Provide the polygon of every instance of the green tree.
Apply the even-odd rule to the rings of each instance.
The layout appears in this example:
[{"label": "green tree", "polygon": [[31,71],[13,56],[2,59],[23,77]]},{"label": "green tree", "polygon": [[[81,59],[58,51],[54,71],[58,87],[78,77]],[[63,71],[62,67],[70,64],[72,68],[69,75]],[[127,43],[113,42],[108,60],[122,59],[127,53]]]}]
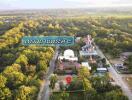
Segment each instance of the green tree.
[{"label": "green tree", "polygon": [[8,76],[7,81],[7,85],[12,89],[17,88],[21,85],[24,84],[25,80],[25,76],[20,72],[13,72]]},{"label": "green tree", "polygon": [[15,63],[20,64],[22,66],[26,66],[28,63],[28,58],[24,55],[20,55],[17,59]]},{"label": "green tree", "polygon": [[82,66],[79,70],[78,72],[78,76],[81,78],[88,78],[90,75],[89,69],[86,67]]},{"label": "green tree", "polygon": [[3,62],[2,60],[3,64],[4,62],[4,65],[10,65],[14,62],[15,58],[15,56],[11,53],[6,53],[8,54],[3,54],[2,57]]},{"label": "green tree", "polygon": [[127,66],[130,72],[132,72],[132,56],[129,56],[125,62],[125,63]]},{"label": "green tree", "polygon": [[37,91],[38,91],[36,87],[33,86],[33,87],[24,86],[24,85],[20,87],[19,88],[16,92],[15,96],[15,100],[31,100],[35,99]]},{"label": "green tree", "polygon": [[39,60],[39,53],[36,51],[32,51],[27,54],[26,55],[28,59],[29,64],[35,64],[36,65]]},{"label": "green tree", "polygon": [[79,69],[78,74],[79,78],[82,82],[84,90],[85,90],[84,95],[85,99],[86,97],[86,93],[89,91],[93,90],[92,86],[89,80],[88,79],[90,75],[89,69],[85,67],[81,66],[83,67]]},{"label": "green tree", "polygon": [[11,89],[4,87],[6,88],[0,88],[0,100],[12,100],[12,94],[10,90]]},{"label": "green tree", "polygon": [[4,24],[1,20],[0,22],[0,26]]},{"label": "green tree", "polygon": [[18,64],[14,64],[11,66],[7,66],[5,70],[3,71],[3,75],[6,77],[11,76],[9,75],[13,72],[21,72],[21,66]]},{"label": "green tree", "polygon": [[19,87],[20,85],[24,84],[26,76],[25,78],[25,76],[22,72],[21,74],[20,66],[18,64],[14,64],[14,65],[8,67],[3,71],[3,75],[7,78],[7,85],[10,89],[14,89]]},{"label": "green tree", "polygon": [[114,48],[111,53],[113,57],[119,57],[122,51],[120,51],[122,50],[118,48]]},{"label": "green tree", "polygon": [[47,70],[47,64],[44,60],[40,60],[37,65],[37,71],[42,71],[46,72]]},{"label": "green tree", "polygon": [[52,74],[50,77],[50,86],[53,90],[55,86],[55,84],[57,81],[57,75],[56,74]]},{"label": "green tree", "polygon": [[91,35],[94,39],[97,35],[95,31],[91,33]]},{"label": "green tree", "polygon": [[128,100],[128,98],[126,96],[125,97],[121,91],[116,91],[118,90],[115,91],[114,89],[113,91],[107,92],[105,96],[106,99],[109,100]]},{"label": "green tree", "polygon": [[36,66],[34,65],[26,65],[28,66],[24,66],[25,72],[23,72],[27,75],[29,75],[34,76],[36,72]]},{"label": "green tree", "polygon": [[105,58],[104,58],[102,59],[101,60],[104,67],[106,64],[107,63]]},{"label": "green tree", "polygon": [[66,93],[64,90],[61,94],[61,96],[62,100],[68,100],[69,98],[69,93]]},{"label": "green tree", "polygon": [[39,71],[38,74],[38,78],[42,80],[45,78],[46,74],[44,71]]},{"label": "green tree", "polygon": [[1,88],[5,87],[7,79],[6,80],[6,76],[5,78],[4,76],[0,74],[0,88]]},{"label": "green tree", "polygon": [[11,100],[11,96],[12,94],[10,90],[8,90],[10,89],[6,87],[7,80],[6,77],[4,77],[1,73],[0,76],[0,100]]},{"label": "green tree", "polygon": [[98,76],[96,77],[92,77],[91,81],[93,88],[95,88],[96,91],[100,93],[103,93],[109,90],[111,90],[110,86],[112,85],[110,84],[107,76],[100,77]]},{"label": "green tree", "polygon": [[116,29],[121,27],[119,26],[121,25],[118,25],[115,21],[113,24],[112,22],[112,28]]}]

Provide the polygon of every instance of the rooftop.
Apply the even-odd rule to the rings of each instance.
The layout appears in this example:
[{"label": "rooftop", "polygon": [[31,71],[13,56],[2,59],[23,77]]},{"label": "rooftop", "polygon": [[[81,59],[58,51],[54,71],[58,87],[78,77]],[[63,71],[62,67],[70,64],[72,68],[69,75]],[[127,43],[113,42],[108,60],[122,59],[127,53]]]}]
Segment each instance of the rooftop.
[{"label": "rooftop", "polygon": [[94,51],[80,51],[80,55],[85,56],[87,56],[96,55],[94,56],[98,55],[96,51],[97,50],[92,50]]},{"label": "rooftop", "polygon": [[64,51],[64,57],[74,57],[75,55],[74,56],[74,51],[70,49],[68,49]]},{"label": "rooftop", "polygon": [[91,69],[91,67],[90,67],[88,62],[83,62],[80,64],[84,67],[87,67],[90,71]]}]

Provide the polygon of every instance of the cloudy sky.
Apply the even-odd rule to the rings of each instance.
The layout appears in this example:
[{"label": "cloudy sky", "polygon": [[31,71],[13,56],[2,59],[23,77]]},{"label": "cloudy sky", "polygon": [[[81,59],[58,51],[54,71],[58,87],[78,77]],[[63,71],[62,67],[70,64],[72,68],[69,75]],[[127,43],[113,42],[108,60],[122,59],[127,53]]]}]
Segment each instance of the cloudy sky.
[{"label": "cloudy sky", "polygon": [[112,7],[115,6],[113,7],[121,6],[119,7],[126,6],[132,6],[132,0],[0,0],[0,10],[3,9],[38,9],[53,8],[80,8],[95,7]]}]

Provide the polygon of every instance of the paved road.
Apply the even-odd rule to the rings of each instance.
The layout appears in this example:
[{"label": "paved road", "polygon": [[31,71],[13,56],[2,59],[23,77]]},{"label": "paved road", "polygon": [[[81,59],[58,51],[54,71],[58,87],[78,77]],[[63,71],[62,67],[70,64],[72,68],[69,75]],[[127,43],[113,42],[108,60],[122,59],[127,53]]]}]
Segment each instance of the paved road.
[{"label": "paved road", "polygon": [[55,62],[57,58],[59,52],[58,48],[59,50],[59,47],[57,47],[54,55],[51,61],[50,62],[50,66],[48,72],[44,81],[45,81],[43,85],[41,87],[40,92],[38,96],[38,100],[49,100],[49,95],[50,91],[49,86],[49,76],[53,73],[55,66]]},{"label": "paved road", "polygon": [[[112,66],[108,60],[107,61],[107,62],[110,66],[108,69],[112,76],[112,77],[117,85],[119,85],[126,96],[128,96],[129,100],[132,100],[132,93],[130,89],[124,81],[123,82],[122,75],[118,74]],[[99,46],[96,46],[98,54],[103,58],[106,58],[107,59],[102,52],[98,47]]]}]

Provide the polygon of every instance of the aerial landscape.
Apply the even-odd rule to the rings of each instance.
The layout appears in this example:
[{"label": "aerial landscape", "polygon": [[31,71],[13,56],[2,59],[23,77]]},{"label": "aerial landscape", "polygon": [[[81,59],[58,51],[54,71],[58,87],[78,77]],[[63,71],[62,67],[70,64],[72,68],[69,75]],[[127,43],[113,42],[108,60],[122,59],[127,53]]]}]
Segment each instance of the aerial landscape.
[{"label": "aerial landscape", "polygon": [[[29,1],[23,0],[23,2],[19,0],[5,0],[5,2],[0,0],[0,100],[132,100],[132,6],[132,2],[120,0],[114,0],[118,2],[114,2],[113,0],[106,0],[107,2],[105,4],[104,0],[94,0],[98,2],[89,2],[92,0],[76,0],[61,0],[63,1],[56,0],[56,3],[53,3],[53,0],[46,0],[45,2],[41,0],[33,0],[33,4],[30,0]],[[48,41],[45,45],[43,40],[43,42],[38,39],[44,39],[44,38],[51,39],[62,39],[63,41],[56,42],[56,44],[53,44],[53,41]],[[36,42],[28,40],[25,42],[24,38],[31,39],[37,39],[39,40]],[[36,44],[38,41],[42,43]],[[67,44],[63,44],[68,40]],[[80,6],[77,5],[80,3]],[[24,44],[28,43],[28,45]]]}]

